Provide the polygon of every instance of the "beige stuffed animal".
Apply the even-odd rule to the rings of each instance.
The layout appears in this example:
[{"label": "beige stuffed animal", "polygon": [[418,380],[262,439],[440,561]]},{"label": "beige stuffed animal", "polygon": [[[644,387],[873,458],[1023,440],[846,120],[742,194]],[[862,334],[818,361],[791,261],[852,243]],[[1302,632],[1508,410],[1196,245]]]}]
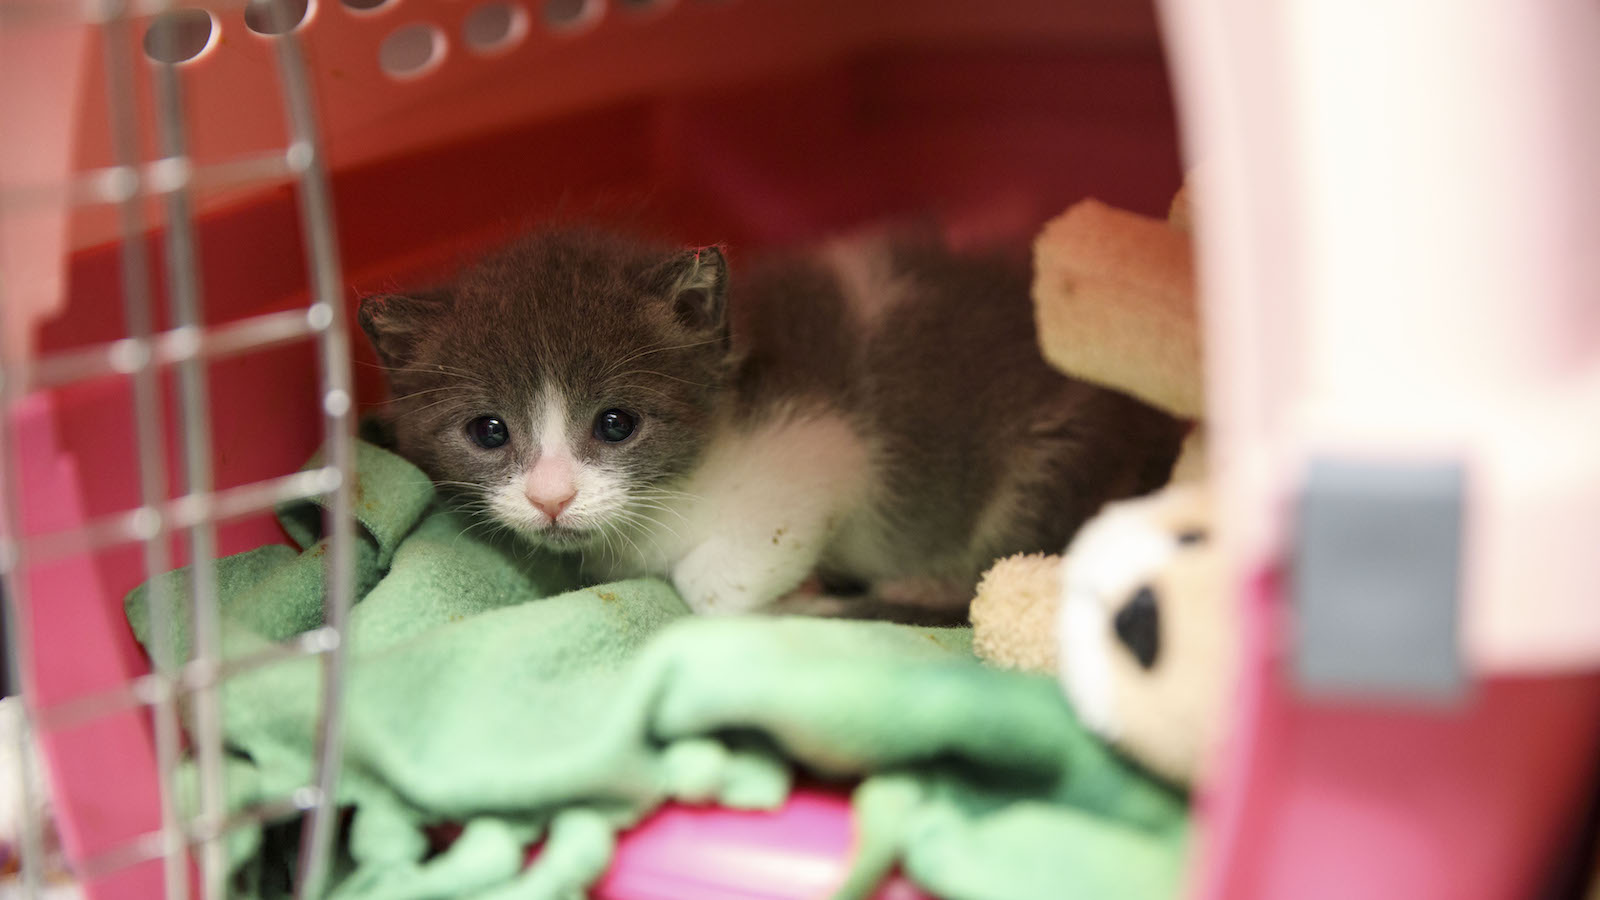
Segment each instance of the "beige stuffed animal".
[{"label": "beige stuffed animal", "polygon": [[1202,365],[1186,191],[1179,193],[1165,222],[1121,211],[1092,200],[1082,201],[1046,227],[1036,244],[1034,293],[1041,346],[1047,359],[1068,374],[1123,391],[1196,423],[1167,487],[1151,496],[1110,504],[1078,533],[1064,557],[1036,555],[1015,557],[996,563],[981,583],[971,609],[977,653],[994,664],[1057,674],[1083,723],[1147,767],[1179,784],[1192,784],[1222,727],[1234,653],[1235,618],[1221,585],[1221,565],[1208,531],[1211,514],[1204,473]]}]

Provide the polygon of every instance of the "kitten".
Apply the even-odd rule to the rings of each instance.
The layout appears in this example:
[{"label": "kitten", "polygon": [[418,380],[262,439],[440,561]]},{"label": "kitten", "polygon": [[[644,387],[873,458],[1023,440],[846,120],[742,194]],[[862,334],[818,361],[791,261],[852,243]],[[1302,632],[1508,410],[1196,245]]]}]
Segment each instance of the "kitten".
[{"label": "kitten", "polygon": [[884,236],[834,243],[808,256],[772,260],[731,277],[720,249],[672,250],[597,232],[558,230],[533,235],[480,262],[441,290],[364,299],[359,317],[391,379],[391,433],[396,450],[481,514],[542,546],[581,553],[592,578],[666,575],[696,613],[736,613],[769,605],[817,572],[829,583],[867,584],[877,599],[963,611],[979,575],[995,558],[1021,551],[1060,551],[1082,522],[1107,500],[1150,490],[1166,480],[1183,425],[1130,399],[1065,377],[1048,368],[1036,347],[1027,266],[953,254],[931,240]]}]

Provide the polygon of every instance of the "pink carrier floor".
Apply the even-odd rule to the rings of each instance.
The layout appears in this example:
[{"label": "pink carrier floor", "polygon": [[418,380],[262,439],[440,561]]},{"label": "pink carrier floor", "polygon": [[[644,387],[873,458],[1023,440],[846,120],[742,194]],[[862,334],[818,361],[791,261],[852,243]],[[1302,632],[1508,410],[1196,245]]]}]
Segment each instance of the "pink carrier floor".
[{"label": "pink carrier floor", "polygon": [[[1600,760],[1600,126],[1600,6],[1580,0],[1400,4],[1249,0],[988,0],[288,0],[282,4],[137,0],[0,0],[0,293],[3,298],[8,632],[70,862],[92,897],[149,898],[192,870],[165,838],[157,775],[180,749],[172,697],[206,704],[219,673],[205,654],[172,679],[152,676],[123,619],[121,598],[148,573],[189,562],[188,528],[215,521],[215,555],[283,540],[269,509],[286,498],[328,493],[349,512],[339,474],[352,418],[381,391],[364,342],[350,339],[353,296],[424,279],[524,225],[553,217],[599,219],[756,250],[891,216],[931,216],[957,238],[1027,240],[1041,223],[1084,196],[1158,216],[1193,162],[1208,178],[1198,225],[1217,485],[1246,642],[1230,739],[1202,790],[1189,890],[1202,898],[1515,898],[1557,889],[1581,858]],[[1461,471],[1459,559],[1443,614],[1446,682],[1408,679],[1404,650],[1329,630],[1294,562],[1323,545],[1302,514],[1315,501],[1356,523],[1393,497],[1329,486],[1317,465],[1333,461],[1368,473],[1396,463]],[[824,892],[852,846],[847,798],[817,788],[770,816],[670,807],[624,837],[597,897],[809,897]],[[335,825],[321,782],[290,799],[325,843]],[[339,672],[338,610],[325,628],[285,652],[316,653]],[[1438,597],[1397,581],[1398,626]],[[327,439],[328,468],[291,475]],[[732,851],[774,866],[709,866]],[[337,678],[330,679],[328,735],[337,731]],[[1303,665],[1313,648],[1336,675]],[[918,896],[897,880],[881,896]]]}]

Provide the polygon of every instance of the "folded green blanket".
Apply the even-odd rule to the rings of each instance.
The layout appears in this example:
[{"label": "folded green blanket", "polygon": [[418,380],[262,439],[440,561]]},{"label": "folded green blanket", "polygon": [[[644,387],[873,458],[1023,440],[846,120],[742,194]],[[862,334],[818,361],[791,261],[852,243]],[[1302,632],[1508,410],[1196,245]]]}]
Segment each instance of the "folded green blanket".
[{"label": "folded green blanket", "polygon": [[[566,560],[481,538],[469,522],[439,503],[423,472],[365,442],[358,449],[359,597],[350,619],[345,768],[338,799],[356,810],[341,847],[333,895],[344,898],[579,897],[607,865],[615,834],[667,799],[761,809],[782,804],[796,769],[820,778],[856,779],[857,852],[843,896],[863,896],[894,863],[926,890],[952,898],[1155,897],[1169,895],[1177,883],[1188,819],[1182,799],[1110,754],[1081,728],[1049,679],[984,668],[970,653],[970,631],[803,618],[694,619],[667,583],[642,579],[575,590],[578,574]],[[282,797],[311,779],[320,669],[313,660],[298,660],[239,674],[223,687],[229,804],[234,808]],[[280,520],[300,549],[273,545],[221,560],[218,569],[225,653],[236,658],[322,624],[320,509],[309,501],[280,510]],[[230,846],[244,895],[280,896],[294,844],[272,827],[238,832]],[[446,821],[465,827],[449,851],[431,856],[426,828]],[[163,576],[174,622],[184,622],[187,572]],[[146,588],[127,599],[128,620],[148,648]],[[546,848],[532,867],[522,866],[524,846],[542,836]],[[173,652],[186,654],[190,635],[179,627]]]}]

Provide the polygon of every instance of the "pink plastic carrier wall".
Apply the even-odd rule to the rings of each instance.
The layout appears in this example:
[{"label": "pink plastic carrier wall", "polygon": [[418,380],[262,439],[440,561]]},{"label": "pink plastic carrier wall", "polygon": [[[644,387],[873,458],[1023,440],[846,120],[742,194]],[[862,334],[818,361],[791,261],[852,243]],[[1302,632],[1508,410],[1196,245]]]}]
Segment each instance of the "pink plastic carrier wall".
[{"label": "pink plastic carrier wall", "polygon": [[[422,281],[524,224],[556,217],[609,220],[746,253],[890,215],[934,215],[955,237],[1027,239],[1038,225],[1084,195],[1158,216],[1182,179],[1175,121],[1183,121],[1187,151],[1217,170],[1200,222],[1218,441],[1248,644],[1238,718],[1200,807],[1205,816],[1192,887],[1203,897],[1514,897],[1531,895],[1581,814],[1600,747],[1600,688],[1593,633],[1552,670],[1488,653],[1465,702],[1442,710],[1304,699],[1286,676],[1279,508],[1294,489],[1289,476],[1257,484],[1239,475],[1264,441],[1281,451],[1262,467],[1290,472],[1297,427],[1267,413],[1254,385],[1276,383],[1289,365],[1268,351],[1313,304],[1298,266],[1347,226],[1305,199],[1332,166],[1306,148],[1311,114],[1296,117],[1295,93],[1323,84],[1290,54],[1318,44],[1301,3],[1165,0],[1161,12],[1117,0],[695,0],[478,3],[474,0],[392,0],[365,11],[334,0],[311,0],[299,26],[322,122],[348,297]],[[269,40],[247,27],[243,8],[216,6],[206,47],[182,68],[198,192],[201,277],[208,327],[305,305],[308,289],[296,204],[280,160],[288,140]],[[58,531],[138,507],[130,385],[114,377],[33,394],[13,412],[25,534]],[[123,338],[115,211],[93,205],[65,214],[11,214],[4,237],[7,299],[8,343],[39,357]],[[0,37],[0,121],[39,123],[25,148],[12,132],[1,137],[10,189],[111,165],[100,39],[89,26],[48,24]],[[31,687],[40,710],[113,687],[146,670],[120,611],[123,594],[146,577],[137,548],[68,557],[29,570]],[[310,344],[292,343],[208,364],[218,489],[293,472],[321,441],[316,367]],[[69,855],[82,861],[124,845],[159,826],[150,726],[142,713],[126,712],[42,734]],[[825,792],[804,792],[763,831],[746,818],[672,809],[625,840],[600,892],[611,897],[708,896],[669,868],[697,843],[741,838],[839,863],[850,846],[845,801]],[[1518,86],[1565,83],[1600,53],[1594,5],[1557,1],[1547,16],[1509,1],[1440,5],[1437,14],[1548,22],[1550,71],[1523,72]],[[1600,337],[1591,278],[1587,306],[1572,300],[1579,242],[1568,237],[1548,262],[1574,278],[1541,285],[1526,305],[1560,324],[1568,374],[1595,370]],[[1526,167],[1580,168],[1540,142],[1466,170],[1506,181]],[[159,860],[98,878],[95,897],[158,896]],[[255,515],[220,529],[221,553],[283,539],[271,517]],[[380,397],[376,368],[359,345],[354,376],[363,404]],[[1566,207],[1591,253],[1600,240],[1592,205]],[[816,886],[743,884],[727,895],[806,896]],[[1589,90],[1578,145],[1596,151],[1600,105]],[[1410,53],[1427,23],[1408,20],[1382,55]],[[1565,595],[1532,608],[1539,617],[1595,599],[1592,578],[1587,596]],[[149,258],[161,260],[160,207],[150,205]],[[1600,543],[1591,517],[1571,516],[1571,527]],[[1347,4],[1379,23],[1385,3]],[[1173,110],[1163,37],[1183,109]],[[1557,110],[1577,110],[1581,95],[1547,101]],[[141,76],[134,89],[147,110],[152,86]],[[160,158],[150,127],[141,158]],[[145,19],[128,36],[140,54]],[[1488,117],[1514,102],[1482,103]]]}]

